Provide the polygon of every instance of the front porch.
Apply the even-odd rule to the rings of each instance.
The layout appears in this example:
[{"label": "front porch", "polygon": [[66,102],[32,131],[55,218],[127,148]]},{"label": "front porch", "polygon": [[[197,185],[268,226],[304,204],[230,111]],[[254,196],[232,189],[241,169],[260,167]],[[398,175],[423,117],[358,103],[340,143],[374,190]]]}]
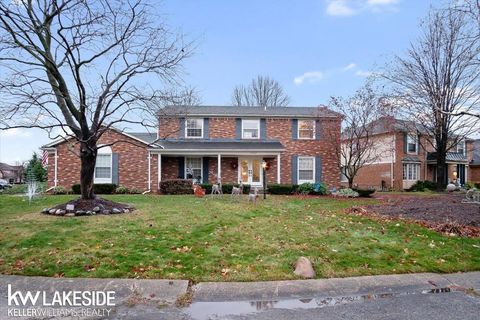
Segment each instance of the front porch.
[{"label": "front porch", "polygon": [[280,142],[272,141],[250,141],[246,142],[234,141],[211,141],[170,140],[158,141],[159,148],[150,149],[149,166],[150,170],[149,175],[150,179],[149,184],[150,189],[157,190],[161,181],[169,179],[191,179],[198,183],[213,183],[234,184],[241,183],[256,186],[263,187],[263,173],[262,162],[266,163],[265,179],[267,183],[282,183],[281,171],[282,167],[282,159],[281,154],[284,149]]},{"label": "front porch", "polygon": [[[468,182],[468,171],[469,167],[467,157],[461,153],[447,152],[446,164],[444,178],[444,183],[447,184],[452,183],[463,186]],[[438,180],[438,169],[437,164],[434,153],[430,153],[427,155],[426,180],[437,182]]]}]

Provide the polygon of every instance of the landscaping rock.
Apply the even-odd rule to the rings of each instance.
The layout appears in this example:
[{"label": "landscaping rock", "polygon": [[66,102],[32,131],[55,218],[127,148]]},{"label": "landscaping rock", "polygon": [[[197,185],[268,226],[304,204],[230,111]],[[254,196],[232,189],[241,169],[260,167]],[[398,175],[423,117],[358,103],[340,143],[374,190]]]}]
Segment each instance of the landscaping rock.
[{"label": "landscaping rock", "polygon": [[61,216],[65,215],[66,211],[62,209],[57,209],[55,213],[57,215],[63,215]]},{"label": "landscaping rock", "polygon": [[129,213],[130,211],[130,210],[126,208],[125,210],[124,208],[124,213]]},{"label": "landscaping rock", "polygon": [[113,208],[112,211],[113,214],[119,214],[123,212],[122,210],[117,208]]},{"label": "landscaping rock", "polygon": [[67,217],[74,217],[75,215],[75,213],[71,212],[67,213],[64,215]]},{"label": "landscaping rock", "polygon": [[456,190],[456,188],[457,188],[455,184],[451,184],[451,183],[447,185],[447,190],[448,192],[452,192]]},{"label": "landscaping rock", "polygon": [[56,214],[57,209],[54,208],[49,210],[49,214]]},{"label": "landscaping rock", "polygon": [[92,211],[88,210],[87,212],[86,210],[86,215],[90,215],[94,214]]},{"label": "landscaping rock", "polygon": [[48,214],[50,210],[49,208],[43,208],[41,212],[43,214]]},{"label": "landscaping rock", "polygon": [[103,210],[102,213],[107,215],[111,213],[110,210]]},{"label": "landscaping rock", "polygon": [[100,212],[101,210],[99,206],[97,206],[93,208],[92,211],[96,213]]},{"label": "landscaping rock", "polygon": [[82,216],[86,215],[86,212],[82,210],[78,210],[75,212],[75,216]]},{"label": "landscaping rock", "polygon": [[305,257],[299,257],[297,261],[295,267],[294,274],[301,277],[306,278],[314,278],[315,276],[315,272],[311,263],[309,259]]}]

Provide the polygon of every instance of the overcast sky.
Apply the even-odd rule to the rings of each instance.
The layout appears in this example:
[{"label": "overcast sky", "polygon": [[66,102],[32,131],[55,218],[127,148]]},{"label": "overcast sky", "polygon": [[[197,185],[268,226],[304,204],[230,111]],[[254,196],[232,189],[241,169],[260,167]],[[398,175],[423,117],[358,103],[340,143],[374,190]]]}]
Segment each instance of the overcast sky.
[{"label": "overcast sky", "polygon": [[[203,104],[223,105],[230,104],[232,88],[238,84],[247,83],[258,74],[268,75],[280,82],[291,98],[291,104],[295,106],[314,106],[327,103],[331,95],[348,95],[361,85],[370,72],[387,61],[396,53],[402,54],[419,33],[418,26],[419,20],[426,15],[430,4],[439,1],[415,0],[302,0],[297,1],[219,0],[164,0],[158,9],[172,27],[181,31],[190,39],[196,40],[198,47],[194,56],[185,63],[184,80],[200,92]],[[0,162],[13,163],[26,160],[42,145],[49,142],[48,136],[39,129],[17,129],[0,133]]]}]

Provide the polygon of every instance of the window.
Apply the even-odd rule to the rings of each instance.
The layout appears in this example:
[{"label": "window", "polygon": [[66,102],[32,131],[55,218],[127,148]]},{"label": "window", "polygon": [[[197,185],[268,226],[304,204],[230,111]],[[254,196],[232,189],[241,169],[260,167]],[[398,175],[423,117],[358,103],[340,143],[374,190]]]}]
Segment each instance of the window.
[{"label": "window", "polygon": [[314,139],[315,137],[315,121],[313,120],[299,120],[298,123],[298,138],[301,139]]},{"label": "window", "polygon": [[417,149],[418,145],[418,141],[417,136],[409,135],[407,137],[407,153],[412,153],[416,154],[418,151]]},{"label": "window", "polygon": [[98,149],[95,167],[94,176],[94,183],[112,183],[112,151],[110,147],[102,147]]},{"label": "window", "polygon": [[257,139],[259,138],[260,124],[260,120],[242,120],[242,138],[247,139]]},{"label": "window", "polygon": [[403,165],[403,180],[412,180],[414,181],[419,180],[420,172],[420,164],[412,163],[406,163],[404,164]]},{"label": "window", "polygon": [[457,145],[457,153],[459,153],[463,155],[465,155],[466,148],[465,147],[465,141],[463,140],[461,141],[459,141]]},{"label": "window", "polygon": [[313,183],[314,181],[314,175],[315,161],[314,157],[299,157],[298,160],[298,182],[299,184],[308,182]]},{"label": "window", "polygon": [[196,183],[201,183],[202,181],[202,158],[186,158],[185,161],[185,175],[186,179],[191,179]]},{"label": "window", "polygon": [[203,136],[203,119],[186,119],[186,137],[189,138],[202,138]]}]

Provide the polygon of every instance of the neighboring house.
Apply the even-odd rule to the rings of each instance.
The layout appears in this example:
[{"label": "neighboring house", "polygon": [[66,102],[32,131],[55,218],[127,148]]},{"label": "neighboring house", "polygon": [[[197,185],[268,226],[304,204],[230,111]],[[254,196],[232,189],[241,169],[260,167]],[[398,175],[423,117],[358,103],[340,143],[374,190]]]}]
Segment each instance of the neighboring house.
[{"label": "neighboring house", "polygon": [[469,177],[469,181],[475,183],[480,183],[480,140],[474,140],[472,143],[472,156],[469,163],[470,174]]},{"label": "neighboring house", "polygon": [[[388,117],[382,117],[373,124],[373,139],[376,151],[380,156],[360,170],[353,183],[363,188],[372,187],[379,190],[386,189],[403,190],[409,188],[419,180],[437,181],[437,168],[434,150],[422,133],[417,130],[412,131],[412,128],[418,127],[407,121]],[[469,181],[469,164],[473,157],[473,140],[467,140],[458,144],[454,151],[447,153],[446,183],[456,180],[462,185]],[[342,185],[346,182],[342,175]]]},{"label": "neighboring house", "polygon": [[[108,130],[100,140],[99,144],[115,144],[99,149],[95,173],[95,183],[112,183],[157,193],[160,180],[184,178],[203,183],[240,183],[262,187],[263,182],[261,162],[265,161],[267,166],[266,178],[268,183],[293,184],[324,182],[330,187],[338,187],[340,183],[339,164],[332,147],[332,143],[340,144],[340,131],[341,119],[340,115],[324,107],[268,107],[198,106],[193,107],[171,106],[163,109],[159,118],[158,132],[154,134],[144,133],[125,133],[115,130]],[[78,146],[74,142],[56,141],[42,148],[49,151],[48,183],[50,187],[57,185],[69,188],[74,184],[79,182],[80,161],[77,155]]]},{"label": "neighboring house", "polygon": [[3,179],[7,181],[11,184],[18,183],[22,183],[23,181],[23,175],[24,169],[22,165],[9,165],[5,163],[0,163],[0,179]]}]

